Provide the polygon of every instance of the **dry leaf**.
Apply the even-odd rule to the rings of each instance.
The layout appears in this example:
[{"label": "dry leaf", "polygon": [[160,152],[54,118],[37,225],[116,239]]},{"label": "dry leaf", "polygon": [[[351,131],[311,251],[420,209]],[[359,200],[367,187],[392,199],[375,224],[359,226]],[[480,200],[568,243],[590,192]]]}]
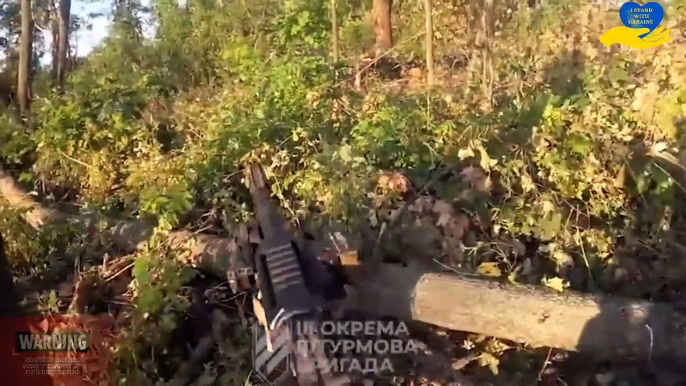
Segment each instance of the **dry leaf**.
[{"label": "dry leaf", "polygon": [[407,73],[408,77],[413,78],[421,78],[422,76],[422,70],[419,68],[411,68],[413,69],[409,69]]},{"label": "dry leaf", "polygon": [[310,91],[306,96],[306,100],[310,107],[315,108],[318,106],[321,100],[321,93],[320,93],[316,91]]},{"label": "dry leaf", "polygon": [[573,267],[574,265],[574,261],[572,257],[567,253],[562,250],[555,250],[552,255],[553,260],[555,261],[558,267]]},{"label": "dry leaf", "polygon": [[488,366],[491,371],[494,375],[498,375],[499,371],[498,366],[499,368],[499,359],[494,356],[494,355],[484,352],[479,357],[479,364],[482,366]]},{"label": "dry leaf", "polygon": [[481,192],[485,192],[489,190],[491,185],[490,177],[480,168],[471,166],[464,169],[461,174],[465,181],[469,182],[473,189]]},{"label": "dry leaf", "polygon": [[404,194],[412,189],[411,184],[408,179],[401,174],[397,173],[384,173],[379,179],[377,184],[377,188],[384,192],[394,192],[400,194]]},{"label": "dry leaf", "polygon": [[458,158],[461,160],[476,156],[472,148],[470,147],[469,147],[465,149],[460,149],[458,152]]},{"label": "dry leaf", "polygon": [[561,278],[557,277],[554,277],[549,279],[547,278],[542,279],[542,284],[549,288],[553,289],[559,292],[564,292],[565,289],[569,287],[569,284],[565,282],[566,281]]},{"label": "dry leaf", "polygon": [[476,149],[479,151],[481,158],[480,162],[480,166],[485,170],[489,170],[496,165],[497,165],[497,160],[495,159],[490,158],[485,149],[483,146],[480,146]]},{"label": "dry leaf", "polygon": [[438,213],[439,217],[436,224],[438,226],[443,226],[447,225],[450,221],[453,215],[453,209],[452,205],[442,200],[437,200],[434,204],[432,209],[434,213]]},{"label": "dry leaf", "polygon": [[517,280],[517,272],[516,270],[509,273],[507,278],[509,283],[515,285],[517,285],[518,284],[516,278]]},{"label": "dry leaf", "polygon": [[465,214],[461,214],[456,216],[452,216],[448,222],[446,228],[451,232],[453,237],[458,240],[462,240],[466,231],[469,227],[470,222],[468,216],[464,215]]},{"label": "dry leaf", "polygon": [[555,211],[556,207],[553,203],[547,200],[546,200],[542,202],[542,212],[546,214]]},{"label": "dry leaf", "polygon": [[499,267],[499,264],[494,262],[483,262],[478,266],[477,273],[482,275],[492,277],[501,277],[502,273]]},{"label": "dry leaf", "polygon": [[616,176],[613,186],[620,189],[624,188],[625,184],[626,174],[626,166],[624,163],[620,168],[620,169]]},{"label": "dry leaf", "polygon": [[530,192],[535,190],[536,186],[533,180],[530,175],[526,172],[521,173],[521,183],[522,189],[526,192]]},{"label": "dry leaf", "polygon": [[253,309],[259,323],[264,326],[268,325],[266,315],[260,301],[253,297]]}]

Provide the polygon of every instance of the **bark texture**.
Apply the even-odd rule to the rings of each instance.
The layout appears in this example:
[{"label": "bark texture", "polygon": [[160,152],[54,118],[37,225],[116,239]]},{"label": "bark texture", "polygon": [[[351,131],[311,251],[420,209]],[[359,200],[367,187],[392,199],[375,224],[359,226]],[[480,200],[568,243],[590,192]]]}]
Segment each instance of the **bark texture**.
[{"label": "bark texture", "polygon": [[[88,233],[99,233],[116,247],[126,253],[131,253],[144,246],[153,234],[154,224],[146,221],[126,219],[108,218],[103,217],[97,213],[83,213],[76,215],[69,215],[42,206],[22,190],[10,176],[0,169],[0,196],[12,207],[24,210],[24,220],[37,230],[49,223],[62,222],[68,222],[80,226]],[[247,251],[247,247],[243,249],[237,239],[241,239],[240,234],[248,226],[236,228],[236,238],[230,239],[184,231],[171,232],[170,242],[184,251],[179,258],[185,263],[197,268],[215,273],[219,276],[225,275],[229,269],[248,268],[243,252]]]},{"label": "bark texture", "polygon": [[372,13],[373,27],[376,37],[377,52],[377,56],[393,47],[393,35],[391,18],[392,4],[392,0],[374,0],[373,3]]},{"label": "bark texture", "polygon": [[435,81],[434,60],[433,29],[432,4],[431,0],[424,0],[425,15],[426,47],[425,46],[426,54],[427,78],[427,83],[430,85],[434,85]]},{"label": "bark texture", "polygon": [[20,60],[18,74],[17,94],[19,101],[20,111],[23,116],[27,117],[29,113],[30,107],[31,92],[30,87],[30,71],[32,60],[32,39],[33,25],[31,5],[31,0],[21,0],[21,25],[20,48]]},{"label": "bark texture", "polygon": [[686,317],[668,304],[606,296],[593,296],[570,292],[560,295],[538,287],[506,285],[498,282],[453,274],[427,272],[421,268],[386,265],[375,273],[374,278],[356,289],[354,308],[369,313],[419,321],[453,330],[466,331],[530,344],[536,346],[545,346],[586,353],[598,360],[635,359],[643,362],[651,360],[668,361],[676,365],[686,363]]},{"label": "bark texture", "polygon": [[53,43],[51,45],[51,60],[50,77],[56,85],[58,77],[57,75],[58,67],[58,52],[59,30],[59,25],[58,21],[59,17],[59,14],[55,0],[49,0],[47,8],[51,38]]},{"label": "bark texture", "polygon": [[57,52],[57,78],[61,89],[64,85],[67,71],[69,44],[69,35],[71,0],[60,0],[59,14],[58,33],[59,38]]},{"label": "bark texture", "polygon": [[332,35],[332,50],[333,62],[336,63],[339,61],[339,39],[338,32],[337,9],[337,0],[330,0],[331,13]]}]

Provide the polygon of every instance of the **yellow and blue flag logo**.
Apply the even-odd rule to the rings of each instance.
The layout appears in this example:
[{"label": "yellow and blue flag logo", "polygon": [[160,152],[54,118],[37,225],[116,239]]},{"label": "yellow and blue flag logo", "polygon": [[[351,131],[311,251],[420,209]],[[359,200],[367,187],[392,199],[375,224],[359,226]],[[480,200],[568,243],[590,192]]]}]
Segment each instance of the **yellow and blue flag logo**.
[{"label": "yellow and blue flag logo", "polygon": [[601,43],[608,47],[615,43],[637,49],[642,49],[656,47],[665,44],[673,39],[669,36],[671,30],[666,30],[664,26],[660,26],[664,18],[665,14],[663,7],[658,2],[651,2],[642,6],[634,2],[627,2],[621,7],[619,12],[621,20],[624,26],[615,27],[605,32],[600,38]]}]

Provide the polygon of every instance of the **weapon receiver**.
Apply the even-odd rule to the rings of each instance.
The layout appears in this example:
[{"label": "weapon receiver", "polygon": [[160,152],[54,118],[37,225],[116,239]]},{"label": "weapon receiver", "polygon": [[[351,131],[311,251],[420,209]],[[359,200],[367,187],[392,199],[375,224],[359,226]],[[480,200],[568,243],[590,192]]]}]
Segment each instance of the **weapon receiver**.
[{"label": "weapon receiver", "polygon": [[271,196],[264,169],[258,164],[251,164],[249,170],[249,184],[259,227],[261,239],[258,251],[255,257],[255,263],[261,295],[269,329],[274,330],[295,315],[307,314],[317,307],[315,299],[308,286],[305,276],[304,269],[299,258],[297,249],[286,229],[282,218],[271,201]]}]

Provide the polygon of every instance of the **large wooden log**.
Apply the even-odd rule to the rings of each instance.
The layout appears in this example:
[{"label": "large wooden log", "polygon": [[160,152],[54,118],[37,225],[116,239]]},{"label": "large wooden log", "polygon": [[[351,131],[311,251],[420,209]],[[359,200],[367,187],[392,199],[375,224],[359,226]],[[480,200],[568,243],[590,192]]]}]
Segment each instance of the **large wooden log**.
[{"label": "large wooden log", "polygon": [[374,279],[355,289],[353,307],[367,313],[392,316],[408,320],[415,320],[453,330],[466,331],[532,345],[552,347],[589,354],[599,360],[636,359],[642,362],[651,360],[686,365],[686,317],[668,304],[643,301],[619,297],[585,295],[570,291],[562,295],[534,286],[516,286],[495,281],[454,274],[427,272],[421,268],[386,264],[375,272]]},{"label": "large wooden log", "polygon": [[[19,186],[9,174],[0,169],[0,196],[12,207],[23,211],[24,220],[36,230],[47,224],[61,222],[68,222],[76,225],[88,232],[98,233],[109,241],[124,253],[131,253],[143,247],[154,233],[155,224],[147,221],[127,219],[107,218],[95,213],[83,213],[76,215],[68,215],[55,210],[44,207],[37,202]],[[182,230],[173,232],[169,235],[171,244],[180,248],[183,252],[179,257],[185,263],[203,270],[207,270],[222,276],[230,269],[247,267],[245,260],[241,258],[241,249],[236,240]]]},{"label": "large wooden log", "polygon": [[[349,303],[354,309],[376,315],[382,315],[423,322],[448,329],[477,333],[518,342],[589,353],[599,359],[633,358],[642,361],[667,361],[678,364],[686,364],[686,317],[670,305],[617,297],[583,295],[571,292],[560,295],[534,286],[515,286],[493,281],[455,274],[433,272],[417,265],[402,266],[383,263],[373,271],[373,276],[360,281],[359,266],[351,265],[346,267],[346,274],[358,279]],[[242,268],[241,249],[235,240],[181,231],[172,234],[172,244],[184,251],[181,258],[189,264],[221,276],[230,270]],[[11,205],[26,209],[26,221],[37,228],[50,221],[72,220],[95,230],[94,215],[67,216],[41,206],[19,188],[11,178],[0,170],[0,195]],[[153,225],[140,221],[107,219],[105,231],[118,248],[130,252],[142,246],[153,232]]]}]

